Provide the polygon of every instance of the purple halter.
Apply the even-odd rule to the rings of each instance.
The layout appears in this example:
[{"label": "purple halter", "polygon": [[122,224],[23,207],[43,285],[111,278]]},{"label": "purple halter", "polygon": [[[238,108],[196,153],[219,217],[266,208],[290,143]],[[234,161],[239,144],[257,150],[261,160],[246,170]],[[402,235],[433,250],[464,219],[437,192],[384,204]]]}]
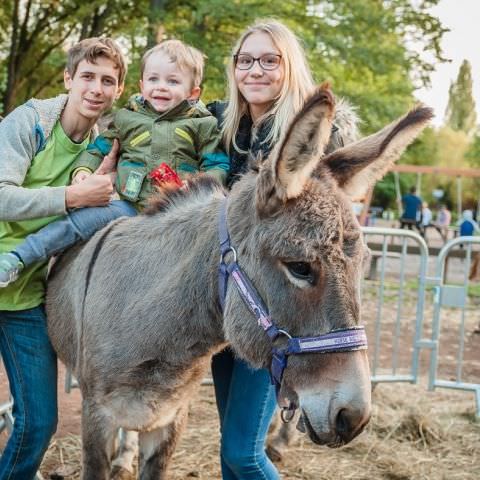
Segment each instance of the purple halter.
[{"label": "purple halter", "polygon": [[[277,401],[284,371],[287,365],[288,356],[292,354],[344,352],[367,349],[367,339],[363,325],[330,331],[329,333],[313,337],[292,337],[287,331],[277,327],[273,321],[262,299],[248,277],[242,270],[237,262],[237,254],[235,248],[231,245],[227,222],[227,210],[228,200],[226,197],[220,209],[219,222],[219,234],[221,254],[219,269],[219,293],[220,303],[223,311],[227,290],[228,278],[231,277],[243,301],[256,318],[260,327],[265,331],[272,343],[272,359],[270,369],[271,380],[276,389]],[[281,348],[273,347],[273,343],[281,334],[288,338],[287,345]],[[294,407],[290,406],[282,409],[282,418],[287,421],[284,415],[286,409],[289,413],[289,418],[293,417]],[[225,264],[225,258],[228,253],[232,253],[234,259],[229,263]]]}]

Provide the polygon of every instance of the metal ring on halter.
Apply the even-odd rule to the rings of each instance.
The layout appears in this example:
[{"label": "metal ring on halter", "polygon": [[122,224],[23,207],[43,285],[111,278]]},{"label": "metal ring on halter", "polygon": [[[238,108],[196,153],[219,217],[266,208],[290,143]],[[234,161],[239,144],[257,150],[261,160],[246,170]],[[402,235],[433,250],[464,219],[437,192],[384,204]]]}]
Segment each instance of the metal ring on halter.
[{"label": "metal ring on halter", "polygon": [[236,263],[237,261],[237,253],[234,247],[233,246],[229,246],[226,250],[221,253],[221,257],[220,258],[221,262],[224,262],[225,257],[230,251],[233,255],[233,262]]},{"label": "metal ring on halter", "polygon": [[[292,339],[292,336],[286,331],[282,329],[278,329],[277,331],[279,334],[283,334],[284,335],[290,339]],[[278,335],[277,336],[278,338]]]},{"label": "metal ring on halter", "polygon": [[296,411],[296,408],[291,406],[293,405],[291,403],[289,407],[282,407],[280,414],[281,418],[281,420],[285,423],[290,423],[294,416]]}]

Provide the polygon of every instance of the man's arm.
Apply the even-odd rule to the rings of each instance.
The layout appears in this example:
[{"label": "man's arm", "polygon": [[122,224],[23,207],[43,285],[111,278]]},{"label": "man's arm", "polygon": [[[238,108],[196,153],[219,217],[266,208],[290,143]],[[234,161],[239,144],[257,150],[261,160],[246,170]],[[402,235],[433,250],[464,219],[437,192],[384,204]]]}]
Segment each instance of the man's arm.
[{"label": "man's arm", "polygon": [[65,214],[67,209],[76,206],[83,206],[104,205],[108,203],[110,195],[113,190],[109,176],[99,176],[101,180],[71,189],[67,198],[67,187],[44,187],[33,189],[21,187],[36,153],[37,143],[35,131],[36,119],[36,113],[33,108],[24,105],[11,112],[0,124],[0,220],[9,221],[17,221]]},{"label": "man's arm", "polygon": [[43,217],[64,213],[64,201],[65,193],[63,188],[50,188],[26,189],[21,187],[32,161],[36,154],[36,137],[35,132],[36,114],[33,108],[23,105],[15,110],[0,123],[0,220],[20,220]]}]

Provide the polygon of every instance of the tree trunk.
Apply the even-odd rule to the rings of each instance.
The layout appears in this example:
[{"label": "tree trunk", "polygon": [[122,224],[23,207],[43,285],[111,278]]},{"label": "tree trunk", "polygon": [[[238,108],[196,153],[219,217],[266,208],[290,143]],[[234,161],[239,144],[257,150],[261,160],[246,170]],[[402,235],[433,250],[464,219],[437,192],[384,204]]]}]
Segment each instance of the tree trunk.
[{"label": "tree trunk", "polygon": [[148,15],[147,40],[147,48],[151,48],[161,41],[161,37],[163,32],[162,26],[163,16],[165,15],[167,0],[150,0],[150,15]]},{"label": "tree trunk", "polygon": [[15,0],[12,21],[12,29],[10,45],[10,50],[8,58],[7,71],[7,82],[5,92],[3,98],[3,113],[8,114],[13,108],[13,103],[17,74],[17,59],[19,28],[19,20],[18,16],[19,12],[19,0]]}]

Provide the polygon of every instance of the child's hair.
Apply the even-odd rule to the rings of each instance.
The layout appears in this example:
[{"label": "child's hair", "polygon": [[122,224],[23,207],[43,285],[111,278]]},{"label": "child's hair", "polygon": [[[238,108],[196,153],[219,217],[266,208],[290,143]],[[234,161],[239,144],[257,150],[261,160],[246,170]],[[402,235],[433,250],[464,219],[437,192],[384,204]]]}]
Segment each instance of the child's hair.
[{"label": "child's hair", "polygon": [[144,70],[149,57],[155,53],[161,52],[168,56],[172,62],[177,64],[179,68],[190,72],[192,77],[192,86],[196,87],[200,86],[203,78],[204,61],[205,55],[197,49],[179,40],[171,39],[162,42],[150,49],[143,55],[141,63],[141,76],[143,77]]},{"label": "child's hair", "polygon": [[102,57],[112,61],[118,71],[118,81],[119,85],[123,85],[127,70],[125,59],[119,47],[116,42],[109,38],[92,37],[80,41],[70,48],[68,52],[66,69],[72,78],[75,74],[79,64],[82,60],[95,64],[98,58]]},{"label": "child's hair", "polygon": [[302,108],[307,97],[311,94],[315,87],[310,70],[308,66],[304,51],[298,39],[288,27],[275,20],[264,20],[256,23],[248,28],[240,38],[234,48],[227,68],[228,86],[228,105],[224,113],[224,120],[222,130],[225,145],[229,148],[232,143],[236,151],[242,152],[235,142],[235,136],[238,129],[241,117],[248,111],[248,105],[238,88],[235,81],[235,66],[233,57],[239,53],[242,46],[247,37],[254,33],[265,33],[269,35],[281,54],[284,68],[284,81],[279,95],[269,110],[260,121],[270,115],[274,115],[272,127],[265,140],[270,145],[276,142],[295,114]]}]

